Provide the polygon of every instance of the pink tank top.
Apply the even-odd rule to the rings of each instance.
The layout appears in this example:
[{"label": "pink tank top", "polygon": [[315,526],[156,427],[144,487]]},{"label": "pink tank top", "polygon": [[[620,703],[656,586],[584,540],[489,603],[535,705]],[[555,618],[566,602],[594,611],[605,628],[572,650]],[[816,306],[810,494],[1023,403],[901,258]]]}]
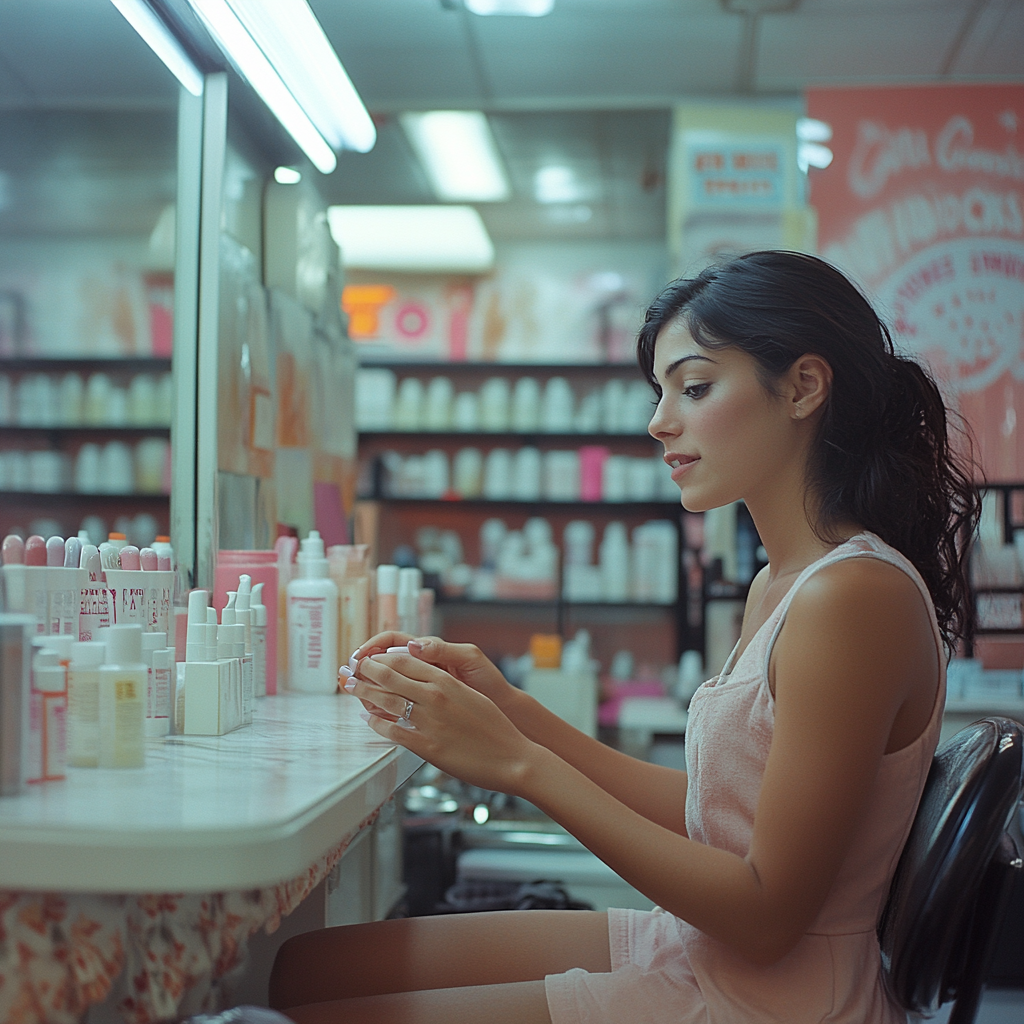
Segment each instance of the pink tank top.
[{"label": "pink tank top", "polygon": [[690,838],[744,856],[749,850],[756,806],[773,734],[775,706],[768,679],[768,661],[794,595],[805,580],[825,566],[850,558],[874,557],[902,569],[915,581],[929,609],[940,665],[940,681],[930,719],[920,736],[905,747],[883,756],[866,815],[818,917],[795,949],[770,969],[755,968],[721,944],[680,921],[680,931],[693,970],[708,1006],[710,1020],[748,1019],[735,1014],[743,1008],[757,1020],[890,1022],[905,1020],[905,1015],[890,1003],[882,990],[876,927],[900,855],[910,829],[938,741],[945,698],[945,654],[931,598],[918,572],[905,557],[871,533],[855,536],[806,568],[737,660],[735,648],[721,674],[700,686],[692,700],[685,744],[688,779],[685,819]]}]

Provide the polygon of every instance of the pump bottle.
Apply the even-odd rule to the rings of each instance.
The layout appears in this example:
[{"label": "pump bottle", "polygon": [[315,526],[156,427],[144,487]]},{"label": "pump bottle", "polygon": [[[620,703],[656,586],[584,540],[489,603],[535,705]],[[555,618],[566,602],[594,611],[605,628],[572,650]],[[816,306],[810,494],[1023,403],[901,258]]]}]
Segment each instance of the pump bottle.
[{"label": "pump bottle", "polygon": [[312,531],[302,543],[298,558],[298,577],[290,581],[287,587],[288,659],[288,686],[293,690],[311,693],[335,693],[337,688],[338,655],[337,651],[338,611],[338,588],[329,577],[329,568],[322,539],[317,531]]}]

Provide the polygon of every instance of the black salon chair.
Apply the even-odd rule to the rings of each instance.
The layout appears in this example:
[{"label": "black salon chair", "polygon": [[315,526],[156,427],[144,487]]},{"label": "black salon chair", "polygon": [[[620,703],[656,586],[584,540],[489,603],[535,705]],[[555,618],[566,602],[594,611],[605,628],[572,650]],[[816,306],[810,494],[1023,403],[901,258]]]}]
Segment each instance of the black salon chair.
[{"label": "black salon chair", "polygon": [[955,1000],[948,1024],[971,1024],[975,1017],[995,939],[1003,917],[1010,887],[1023,862],[1007,829],[1021,800],[1024,764],[1024,727],[1015,721],[994,717],[981,720],[955,734],[937,750],[912,829],[896,872],[878,930],[885,982],[892,998],[909,1012],[930,1015],[943,1003]]}]

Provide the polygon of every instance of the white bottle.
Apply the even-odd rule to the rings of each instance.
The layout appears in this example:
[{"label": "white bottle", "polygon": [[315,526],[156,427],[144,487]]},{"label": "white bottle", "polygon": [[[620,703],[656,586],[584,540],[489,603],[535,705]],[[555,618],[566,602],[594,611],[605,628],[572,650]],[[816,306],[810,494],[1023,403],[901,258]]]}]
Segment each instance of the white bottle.
[{"label": "white bottle", "polygon": [[257,583],[252,589],[250,600],[252,649],[253,655],[254,697],[266,697],[267,657],[267,611],[262,599],[264,583]]},{"label": "white bottle", "polygon": [[147,668],[145,736],[164,736],[170,732],[170,710],[169,675],[165,666],[158,675],[156,655],[166,650],[166,634],[162,632],[142,634],[142,659]]},{"label": "white bottle", "polygon": [[101,768],[119,768],[142,767],[145,762],[145,711],[148,669],[142,659],[142,628],[136,624],[110,626],[104,636],[107,649],[105,663],[100,667],[99,696],[100,748],[99,763]]},{"label": "white bottle", "polygon": [[312,693],[334,693],[337,689],[338,655],[337,651],[338,607],[338,589],[329,576],[329,568],[322,539],[317,531],[312,531],[302,543],[297,560],[299,575],[287,585],[288,666],[288,687],[293,690]]},{"label": "white bottle", "polygon": [[100,667],[105,660],[106,644],[99,641],[82,641],[73,644],[68,675],[68,703],[67,732],[68,764],[75,767],[97,767],[99,763],[99,691]]},{"label": "white bottle", "polygon": [[413,567],[404,567],[399,569],[397,601],[400,631],[415,635],[418,631],[418,602],[419,592],[422,587],[422,573],[420,569]]},{"label": "white bottle", "polygon": [[56,650],[40,649],[47,638],[39,637],[35,640],[31,666],[31,679],[27,749],[25,768],[26,782],[33,783],[59,780],[66,777],[66,738],[67,672]]}]

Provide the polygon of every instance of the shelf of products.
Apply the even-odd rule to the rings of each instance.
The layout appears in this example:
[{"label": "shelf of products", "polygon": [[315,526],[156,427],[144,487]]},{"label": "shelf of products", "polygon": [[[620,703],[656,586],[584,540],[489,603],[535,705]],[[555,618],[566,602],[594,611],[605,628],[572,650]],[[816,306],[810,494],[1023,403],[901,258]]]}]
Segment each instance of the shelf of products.
[{"label": "shelf of products", "polygon": [[681,511],[678,493],[660,456],[660,445],[646,433],[653,395],[634,364],[388,364],[361,367],[357,396],[362,499],[375,518],[378,560],[416,561],[438,593],[437,614],[448,638],[474,642],[492,653],[521,655],[532,633],[592,628],[595,657],[607,664],[618,649],[632,649],[640,662],[672,665],[689,642],[680,585]]},{"label": "shelf of products", "polygon": [[141,514],[147,521],[141,533],[151,532],[153,519],[162,534],[169,528],[170,423],[174,409],[170,358],[65,356],[0,358],[0,499],[4,504],[0,527],[33,531],[33,525],[64,534],[75,533],[89,516],[99,517],[108,529],[110,515],[124,512],[129,522]]}]

